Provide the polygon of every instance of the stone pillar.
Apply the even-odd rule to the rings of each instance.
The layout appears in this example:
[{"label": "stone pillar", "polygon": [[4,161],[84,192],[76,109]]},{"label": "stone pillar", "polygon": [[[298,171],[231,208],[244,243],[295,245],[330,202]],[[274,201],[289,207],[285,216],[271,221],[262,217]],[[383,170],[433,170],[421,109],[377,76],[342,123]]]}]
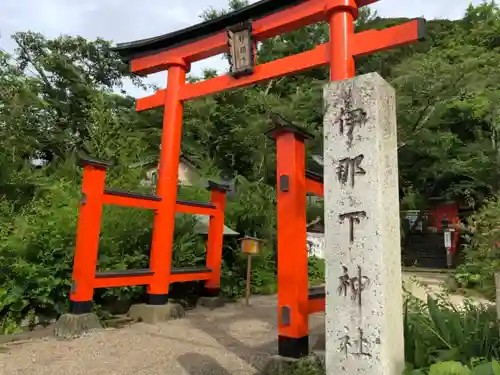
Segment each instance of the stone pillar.
[{"label": "stone pillar", "polygon": [[357,374],[370,375],[400,375],[405,367],[404,354],[399,204],[397,149],[397,133],[394,89],[375,72],[347,80],[330,83],[324,89],[325,116],[324,123],[325,258],[327,266],[326,277],[326,357],[327,375]]}]

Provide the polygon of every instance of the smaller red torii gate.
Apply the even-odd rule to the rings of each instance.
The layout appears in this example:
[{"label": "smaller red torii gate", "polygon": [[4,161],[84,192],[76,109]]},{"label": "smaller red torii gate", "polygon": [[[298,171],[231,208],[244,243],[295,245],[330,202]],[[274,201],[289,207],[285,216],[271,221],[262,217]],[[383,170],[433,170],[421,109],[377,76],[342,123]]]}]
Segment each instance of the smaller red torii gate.
[{"label": "smaller red torii gate", "polygon": [[[148,285],[149,304],[163,304],[167,302],[170,282],[186,280],[206,279],[205,292],[210,295],[218,295],[219,289],[225,186],[212,186],[223,195],[214,195],[211,204],[177,202],[176,196],[182,129],[183,105],[185,101],[328,65],[331,81],[347,79],[355,75],[354,58],[410,43],[423,38],[425,21],[420,19],[382,30],[371,30],[355,33],[354,24],[359,8],[374,3],[379,0],[262,0],[237,11],[186,29],[157,37],[118,45],[115,49],[130,65],[132,73],[143,75],[168,70],[167,88],[137,100],[136,109],[140,111],[164,106],[164,115],[156,196],[142,196],[103,189],[107,163],[89,160],[85,162],[83,190],[87,197],[81,208],[78,230],[71,298],[74,313],[89,311],[94,288],[144,284]],[[310,296],[307,283],[307,266],[305,196],[307,191],[317,195],[323,194],[321,177],[305,171],[304,141],[310,135],[295,127],[289,126],[274,131],[278,152],[278,272],[279,293],[278,300],[279,354],[288,357],[300,357],[308,353],[308,314],[324,310],[324,290],[316,290]],[[194,83],[185,82],[191,63],[229,51],[227,29],[251,20],[251,36],[254,43],[319,22],[327,22],[330,27],[330,41],[311,50],[255,66],[252,74],[237,78],[229,74]],[[101,282],[94,271],[102,203],[122,204],[156,210],[155,215],[149,268],[138,274],[104,275]],[[174,232],[175,214],[177,210],[207,214],[211,219],[207,265],[214,266],[199,273],[182,271],[187,276],[177,277],[170,267]]]},{"label": "smaller red torii gate", "polygon": [[[229,189],[228,185],[209,181],[207,188],[211,193],[210,202],[200,202],[179,200],[175,200],[175,211],[188,214],[210,215],[208,234],[206,265],[202,267],[192,267],[174,268],[171,263],[172,250],[150,252],[150,264],[148,268],[142,269],[112,270],[97,272],[96,268],[98,259],[102,211],[104,205],[113,205],[158,211],[162,204],[162,197],[155,195],[105,188],[106,171],[113,165],[107,162],[80,156],[79,164],[83,167],[82,198],[79,213],[70,297],[70,313],[75,314],[84,314],[92,311],[94,289],[146,285],[150,288],[159,287],[168,289],[173,282],[205,281],[205,296],[218,295],[220,280],[226,194]],[[168,303],[168,292],[164,295],[150,294],[147,302],[152,305],[162,305]]]}]

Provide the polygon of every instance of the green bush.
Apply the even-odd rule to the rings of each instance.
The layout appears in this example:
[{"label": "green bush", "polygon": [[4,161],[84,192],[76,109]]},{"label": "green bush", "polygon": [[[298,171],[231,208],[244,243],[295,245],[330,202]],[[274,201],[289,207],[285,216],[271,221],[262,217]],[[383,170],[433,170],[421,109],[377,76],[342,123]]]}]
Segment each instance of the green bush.
[{"label": "green bush", "polygon": [[463,307],[459,308],[451,304],[445,295],[435,299],[429,295],[426,303],[408,294],[405,299],[404,316],[405,357],[410,368],[427,369],[434,363],[445,361],[456,361],[472,367],[478,359],[489,360],[500,358],[500,337],[496,317],[496,312],[494,307],[473,304],[466,299]]},{"label": "green bush", "polygon": [[302,359],[291,365],[285,366],[286,370],[284,369],[281,371],[276,370],[272,375],[325,375],[325,369],[323,363],[317,357],[311,356],[310,358]]},{"label": "green bush", "polygon": [[498,196],[489,201],[476,213],[470,218],[469,223],[473,230],[469,243],[464,248],[466,257],[466,261],[458,267],[456,274],[456,281],[462,287],[476,289],[492,300],[495,296],[495,290],[494,273],[500,269],[500,200]]},{"label": "green bush", "polygon": [[325,260],[314,257],[309,257],[308,261],[309,277],[309,281],[310,285],[314,285],[323,284],[325,281]]},{"label": "green bush", "polygon": [[470,366],[466,366],[459,362],[455,361],[445,361],[431,365],[428,371],[417,369],[406,369],[403,375],[500,375],[500,364],[494,360],[490,362],[483,362]]},{"label": "green bush", "polygon": [[71,270],[79,196],[76,184],[65,180],[59,180],[47,188],[40,189],[34,199],[19,210],[13,219],[11,226],[5,227],[1,230],[0,251],[3,269],[1,284],[5,292],[4,297],[0,299],[0,316],[4,316],[8,313],[16,322],[27,315],[30,310],[34,310],[38,313],[50,315],[57,315],[66,310],[71,279]]}]

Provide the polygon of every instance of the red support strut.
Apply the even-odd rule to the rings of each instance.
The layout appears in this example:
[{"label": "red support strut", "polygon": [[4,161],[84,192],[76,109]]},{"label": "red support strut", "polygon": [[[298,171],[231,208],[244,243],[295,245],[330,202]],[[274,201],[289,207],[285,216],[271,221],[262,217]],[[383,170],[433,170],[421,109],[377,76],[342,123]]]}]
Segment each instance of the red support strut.
[{"label": "red support strut", "polygon": [[220,289],[220,283],[222,255],[224,228],[224,216],[226,200],[226,193],[229,189],[229,186],[221,184],[209,183],[209,188],[211,191],[211,203],[216,207],[215,214],[211,215],[210,218],[208,232],[206,267],[212,270],[210,277],[206,282],[204,290],[204,296],[209,297],[214,297],[219,295]]}]

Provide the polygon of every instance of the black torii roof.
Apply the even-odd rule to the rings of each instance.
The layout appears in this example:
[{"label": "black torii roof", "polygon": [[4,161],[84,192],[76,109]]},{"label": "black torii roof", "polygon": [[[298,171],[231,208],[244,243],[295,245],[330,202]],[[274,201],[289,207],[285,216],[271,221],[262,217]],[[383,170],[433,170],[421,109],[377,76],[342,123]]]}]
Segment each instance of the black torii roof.
[{"label": "black torii roof", "polygon": [[301,3],[308,0],[262,0],[253,4],[211,20],[188,27],[183,29],[159,36],[125,43],[120,43],[112,49],[119,54],[124,61],[130,61],[131,59],[171,49],[217,33],[224,30],[229,27],[248,20],[261,18],[265,16]]}]

